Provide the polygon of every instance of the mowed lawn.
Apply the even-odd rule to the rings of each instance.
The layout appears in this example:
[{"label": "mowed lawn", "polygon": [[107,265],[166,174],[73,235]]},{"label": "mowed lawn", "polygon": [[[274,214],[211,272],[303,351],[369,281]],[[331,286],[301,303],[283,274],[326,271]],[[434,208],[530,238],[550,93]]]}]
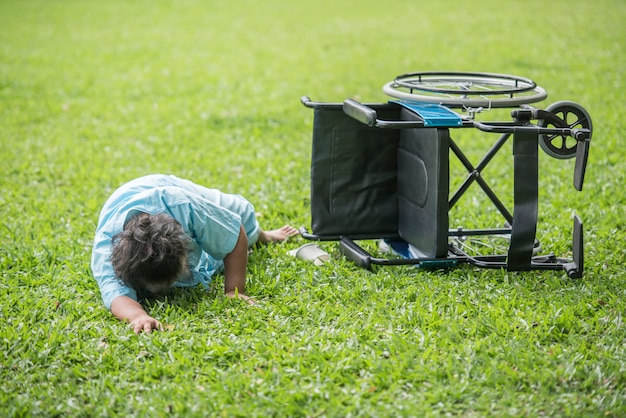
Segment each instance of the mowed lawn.
[{"label": "mowed lawn", "polygon": [[[0,0],[0,348],[0,416],[325,416],[329,417],[462,416],[626,416],[625,152],[625,135],[626,3],[621,0],[436,1],[306,0],[180,0]],[[372,103],[389,100],[380,87],[397,75],[415,71],[484,71],[529,77],[548,91],[548,99],[534,106],[544,108],[562,99],[577,102],[592,115],[593,135],[584,191],[572,188],[574,161],[540,156],[539,238],[546,250],[569,257],[573,213],[579,214],[585,225],[585,276],[574,281],[561,272],[511,272],[464,267],[443,271],[429,271],[408,267],[385,267],[365,272],[341,257],[334,242],[320,243],[332,260],[320,267],[286,254],[306,242],[301,238],[254,251],[249,262],[247,292],[260,302],[256,307],[223,298],[219,275],[211,289],[182,290],[145,306],[149,313],[167,325],[165,331],[138,335],[104,309],[88,264],[99,208],[116,186],[148,173],[170,173],[228,192],[242,194],[254,203],[264,227],[310,226],[310,155],[313,112],[300,104],[301,95],[322,102],[340,102],[349,97]],[[460,224],[491,220],[492,214],[476,192],[451,217]],[[510,149],[483,174],[500,193],[512,190]],[[458,133],[458,141],[476,162],[489,146],[492,138],[470,130]],[[491,110],[478,118],[511,120],[507,110]]]}]

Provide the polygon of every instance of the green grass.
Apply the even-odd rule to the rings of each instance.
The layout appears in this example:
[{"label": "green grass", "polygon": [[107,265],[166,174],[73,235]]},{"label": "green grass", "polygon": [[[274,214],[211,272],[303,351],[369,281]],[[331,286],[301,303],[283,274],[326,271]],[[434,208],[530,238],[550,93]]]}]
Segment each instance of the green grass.
[{"label": "green grass", "polygon": [[[626,367],[625,190],[623,96],[626,55],[626,3],[620,0],[482,1],[472,2],[395,0],[241,1],[0,0],[0,273],[0,416],[626,416]],[[338,256],[335,243],[322,244],[333,256],[332,262],[320,268],[285,255],[301,241],[257,250],[250,261],[248,292],[262,302],[256,308],[222,298],[219,276],[211,290],[176,291],[169,299],[147,304],[147,311],[170,326],[168,331],[138,336],[104,309],[89,268],[90,248],[100,206],[118,185],[136,176],[158,172],[171,173],[229,192],[241,193],[255,203],[265,227],[309,225],[309,167],[312,112],[299,104],[300,96],[333,103],[351,96],[370,103],[387,100],[380,87],[399,73],[423,70],[485,71],[516,74],[533,79],[550,93],[544,105],[568,99],[582,104],[593,117],[594,132],[584,192],[572,189],[573,162],[541,157],[540,237],[545,247],[568,254],[573,211],[585,221],[586,271],[583,280],[571,280],[559,272],[510,273],[469,268],[431,272],[403,267],[362,271]],[[507,173],[510,161],[505,158],[484,174],[505,191],[512,184],[499,173]],[[463,144],[481,154],[481,137],[468,132]],[[459,216],[478,221],[489,215],[479,209]]]}]

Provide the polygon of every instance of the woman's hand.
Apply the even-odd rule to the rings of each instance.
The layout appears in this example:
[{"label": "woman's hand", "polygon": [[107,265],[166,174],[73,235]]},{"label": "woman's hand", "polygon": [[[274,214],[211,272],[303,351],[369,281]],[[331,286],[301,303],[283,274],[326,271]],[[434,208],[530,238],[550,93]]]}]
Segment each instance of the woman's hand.
[{"label": "woman's hand", "polygon": [[135,334],[139,334],[142,330],[146,333],[151,333],[152,329],[158,330],[162,330],[162,325],[159,321],[152,317],[146,314],[145,314],[130,320],[130,325],[135,333]]},{"label": "woman's hand", "polygon": [[240,293],[237,291],[230,291],[225,293],[225,295],[229,298],[237,298],[243,300],[249,304],[251,305],[255,305],[256,301],[252,298],[244,294]]},{"label": "woman's hand", "polygon": [[123,321],[129,322],[135,334],[139,334],[142,331],[149,333],[154,329],[161,330],[162,326],[160,322],[147,314],[141,305],[136,301],[126,296],[119,296],[113,300],[111,307],[111,311],[115,317]]}]

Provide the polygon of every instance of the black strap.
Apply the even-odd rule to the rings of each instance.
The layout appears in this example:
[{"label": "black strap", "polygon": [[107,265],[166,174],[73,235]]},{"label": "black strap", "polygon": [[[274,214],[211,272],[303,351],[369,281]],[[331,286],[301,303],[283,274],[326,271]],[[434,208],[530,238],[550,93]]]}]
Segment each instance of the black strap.
[{"label": "black strap", "polygon": [[515,130],[513,141],[514,169],[514,206],[511,239],[508,255],[507,270],[531,270],[532,255],[536,234],[538,215],[538,130],[531,127],[520,127]]}]

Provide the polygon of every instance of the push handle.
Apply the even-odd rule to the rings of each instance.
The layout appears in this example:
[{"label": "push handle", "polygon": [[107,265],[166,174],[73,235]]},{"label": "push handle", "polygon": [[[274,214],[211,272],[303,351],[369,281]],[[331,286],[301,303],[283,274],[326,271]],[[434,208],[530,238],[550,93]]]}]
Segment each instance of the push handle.
[{"label": "push handle", "polygon": [[347,115],[360,122],[373,128],[377,123],[377,112],[371,108],[351,99],[346,99],[343,103],[343,110]]},{"label": "push handle", "polygon": [[314,107],[315,103],[311,101],[311,99],[307,96],[302,96],[300,100],[302,104],[306,107],[312,108]]}]

